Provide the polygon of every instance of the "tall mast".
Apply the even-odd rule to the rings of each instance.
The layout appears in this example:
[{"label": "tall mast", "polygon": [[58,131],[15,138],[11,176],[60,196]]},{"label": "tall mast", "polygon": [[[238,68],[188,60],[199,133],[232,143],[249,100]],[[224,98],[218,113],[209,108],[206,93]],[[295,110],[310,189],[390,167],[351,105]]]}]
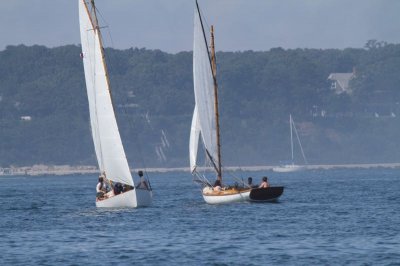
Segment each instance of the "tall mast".
[{"label": "tall mast", "polygon": [[[213,25],[211,31],[212,44],[211,45],[211,54],[207,53],[210,63],[210,67],[212,71],[214,88],[214,95],[215,101],[214,105],[216,120],[216,125],[217,145],[217,149],[218,165],[215,164],[215,161],[207,149],[206,150],[207,155],[210,159],[217,173],[217,179],[221,181],[222,179],[221,153],[220,150],[219,116],[218,109],[218,87],[216,77],[216,68],[214,42]],[[201,16],[200,9],[197,0],[196,1],[196,8],[198,13],[203,35],[204,41],[207,48],[208,46],[206,35],[204,29],[203,22]]]},{"label": "tall mast", "polygon": [[[110,83],[107,66],[106,63],[104,50],[102,38],[96,12],[96,8],[94,0],[90,0],[91,10],[89,10],[88,4],[90,4],[85,1],[87,0],[82,0],[86,9],[86,11],[91,21],[93,30],[97,35],[99,43],[102,62],[104,70],[106,80],[107,84],[107,88],[106,88],[109,94],[111,101],[111,105],[113,109],[115,116],[115,108],[113,102],[113,98],[111,92],[111,88]],[[102,160],[103,162],[103,155],[102,148],[100,148],[100,152]],[[101,143],[100,141],[100,145],[101,147]],[[104,168],[102,171],[105,170]]]},{"label": "tall mast", "polygon": [[293,142],[292,126],[293,121],[292,120],[291,113],[290,115],[290,122],[289,120],[290,126],[290,131],[291,147],[291,151],[292,161],[292,165],[294,162],[294,157]]},{"label": "tall mast", "polygon": [[215,54],[214,33],[214,28],[212,24],[211,29],[211,62],[213,78],[214,88],[214,96],[215,100],[214,104],[215,108],[216,128],[217,146],[218,165],[217,168],[217,179],[221,181],[222,179],[221,155],[220,133],[219,117],[218,98],[218,86],[216,76],[216,58]]},{"label": "tall mast", "polygon": [[[106,78],[108,91],[110,95],[113,108],[114,110],[114,106],[112,98],[111,89],[108,71],[106,63],[104,50],[101,32],[99,26],[97,17],[95,4],[94,0],[90,0],[91,5],[92,9],[92,13],[91,13],[87,10],[93,25],[93,30],[97,33],[99,41],[100,48],[105,75]],[[86,7],[86,2],[85,5]]]}]

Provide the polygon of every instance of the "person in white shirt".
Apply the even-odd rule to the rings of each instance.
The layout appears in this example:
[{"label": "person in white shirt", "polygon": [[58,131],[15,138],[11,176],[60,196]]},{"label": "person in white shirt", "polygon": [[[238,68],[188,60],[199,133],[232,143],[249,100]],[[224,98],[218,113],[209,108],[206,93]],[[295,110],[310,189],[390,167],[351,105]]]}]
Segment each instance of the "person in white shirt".
[{"label": "person in white shirt", "polygon": [[140,178],[140,182],[137,186],[137,188],[149,190],[149,187],[145,178],[143,175],[143,171],[138,171],[138,174]]},{"label": "person in white shirt", "polygon": [[104,195],[106,191],[106,186],[104,182],[103,176],[101,175],[100,174],[98,181],[98,183],[96,187],[96,193],[97,191],[96,196],[97,198],[101,198],[105,196]]}]

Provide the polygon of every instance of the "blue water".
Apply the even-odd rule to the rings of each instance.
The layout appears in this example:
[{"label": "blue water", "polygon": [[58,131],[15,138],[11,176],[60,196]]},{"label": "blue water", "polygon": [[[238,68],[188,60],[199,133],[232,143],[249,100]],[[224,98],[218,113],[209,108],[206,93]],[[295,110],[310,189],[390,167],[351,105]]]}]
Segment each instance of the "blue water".
[{"label": "blue water", "polygon": [[256,181],[264,174],[268,175],[272,184],[286,186],[285,191],[279,203],[256,204],[246,203],[212,206],[204,203],[198,187],[192,183],[189,174],[179,173],[151,174],[151,179],[154,190],[154,203],[152,207],[137,209],[96,209],[94,204],[96,176],[80,176],[0,177],[0,265],[184,265],[400,265],[400,169],[395,169],[347,170],[308,171],[299,173],[283,174],[263,172],[235,173],[246,178],[250,173]]}]

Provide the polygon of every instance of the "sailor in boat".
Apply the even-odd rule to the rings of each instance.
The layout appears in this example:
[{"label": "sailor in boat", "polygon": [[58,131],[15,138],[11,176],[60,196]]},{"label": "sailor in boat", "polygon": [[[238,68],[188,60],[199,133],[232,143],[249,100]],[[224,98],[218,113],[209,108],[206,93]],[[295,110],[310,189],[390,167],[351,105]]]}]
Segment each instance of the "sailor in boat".
[{"label": "sailor in boat", "polygon": [[106,184],[104,182],[104,176],[102,175],[100,175],[98,181],[99,181],[96,187],[96,199],[102,199],[104,196],[106,192]]},{"label": "sailor in boat", "polygon": [[117,195],[123,192],[123,187],[121,183],[117,182],[114,186],[113,191],[114,189],[114,194]]},{"label": "sailor in boat", "polygon": [[205,186],[204,186],[203,190],[202,190],[204,194],[215,194],[216,191],[217,193],[222,191],[226,189],[224,188],[223,188],[220,180],[216,180],[214,183],[214,185],[208,184]]},{"label": "sailor in boat", "polygon": [[140,178],[140,182],[137,186],[137,188],[142,189],[144,189],[149,190],[149,186],[143,174],[143,171],[140,170],[139,172],[138,170],[138,174]]},{"label": "sailor in boat", "polygon": [[268,179],[265,175],[262,179],[262,183],[260,184],[259,188],[268,188],[270,186],[268,182]]},{"label": "sailor in boat", "polygon": [[218,192],[222,190],[222,185],[220,180],[216,180],[214,184],[213,189],[215,192]]},{"label": "sailor in boat", "polygon": [[122,193],[132,190],[134,188],[132,186],[125,184],[123,184],[122,187]]},{"label": "sailor in boat", "polygon": [[[110,181],[106,178],[106,176],[105,172],[101,172],[103,173],[99,176],[99,182],[96,187],[96,193],[97,191],[96,197],[96,201],[102,200],[105,199],[112,197],[116,195],[115,190],[115,185],[113,186]],[[109,189],[106,182],[108,182],[111,187],[111,189]],[[118,182],[117,185],[117,191],[119,188],[118,184],[120,185]],[[121,190],[122,192],[122,187]]]},{"label": "sailor in boat", "polygon": [[248,177],[248,181],[247,186],[250,188],[254,188],[259,186],[253,184],[253,180],[252,177]]}]

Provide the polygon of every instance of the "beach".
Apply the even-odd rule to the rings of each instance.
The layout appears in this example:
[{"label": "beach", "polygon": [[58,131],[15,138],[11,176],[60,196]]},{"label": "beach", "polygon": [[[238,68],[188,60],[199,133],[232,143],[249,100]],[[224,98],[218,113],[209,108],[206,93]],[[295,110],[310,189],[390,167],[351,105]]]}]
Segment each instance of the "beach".
[{"label": "beach", "polygon": [[[15,166],[0,168],[0,176],[17,176],[24,175],[29,176],[52,175],[96,174],[100,172],[96,166],[88,165],[75,166],[67,165],[45,165],[42,164],[38,165],[17,167]],[[400,163],[378,163],[374,164],[335,164],[313,165],[305,165],[306,170],[315,170],[344,169],[361,168],[359,169],[382,168],[400,168]],[[225,170],[232,171],[271,171],[277,165],[259,165],[257,166],[230,166],[224,167]],[[189,167],[175,167],[173,168],[146,168],[144,171],[154,173],[183,172],[190,172]],[[199,167],[198,170],[204,171],[211,170],[213,168]],[[136,172],[144,169],[131,169],[132,172]]]}]

